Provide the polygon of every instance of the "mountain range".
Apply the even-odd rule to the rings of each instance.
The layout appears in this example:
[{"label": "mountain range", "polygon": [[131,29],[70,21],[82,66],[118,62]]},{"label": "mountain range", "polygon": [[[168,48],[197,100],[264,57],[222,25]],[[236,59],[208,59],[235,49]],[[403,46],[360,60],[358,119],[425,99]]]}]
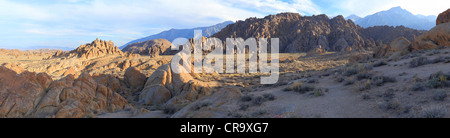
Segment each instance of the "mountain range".
[{"label": "mountain range", "polygon": [[194,30],[202,30],[202,34],[204,37],[208,37],[214,34],[222,29],[228,25],[233,23],[235,22],[230,21],[227,21],[214,25],[206,27],[200,27],[189,29],[172,29],[153,35],[148,36],[146,37],[131,41],[120,47],[118,48],[122,49],[131,44],[135,43],[142,42],[155,39],[165,39],[171,42],[175,39],[180,37],[189,39],[194,37]]},{"label": "mountain range", "polygon": [[394,7],[386,11],[381,11],[371,15],[362,18],[355,15],[351,15],[346,18],[346,19],[350,19],[360,26],[365,28],[369,27],[378,26],[382,26],[386,25],[391,26],[399,26],[403,25],[403,26],[419,30],[428,30],[435,26],[435,21],[437,17],[433,15],[428,16],[420,15],[415,15],[408,11],[399,7]]}]

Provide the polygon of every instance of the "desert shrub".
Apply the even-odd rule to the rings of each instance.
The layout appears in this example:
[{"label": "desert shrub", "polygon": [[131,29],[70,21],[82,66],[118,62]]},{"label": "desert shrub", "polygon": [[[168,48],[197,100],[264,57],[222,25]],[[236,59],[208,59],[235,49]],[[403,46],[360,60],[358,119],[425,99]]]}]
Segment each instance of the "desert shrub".
[{"label": "desert shrub", "polygon": [[245,95],[241,97],[240,100],[240,101],[245,102],[247,102],[252,101],[253,97],[249,95]]},{"label": "desert shrub", "polygon": [[431,107],[423,109],[422,110],[417,117],[420,118],[441,118],[445,117],[446,113],[447,115],[447,110],[445,108],[441,107]]},{"label": "desert shrub", "polygon": [[349,68],[346,70],[345,71],[343,75],[346,76],[351,76],[357,74],[360,70],[357,68]]},{"label": "desert shrub", "polygon": [[373,84],[377,86],[383,86],[385,82],[386,83],[392,83],[396,82],[396,79],[392,77],[382,76],[374,76],[376,77],[372,77],[372,80],[371,78]]},{"label": "desert shrub", "polygon": [[318,83],[318,80],[316,79],[309,79],[308,78],[307,83]]},{"label": "desert shrub", "polygon": [[260,96],[257,97],[252,100],[252,102],[253,104],[258,106],[264,103],[266,100],[264,97]]},{"label": "desert shrub", "polygon": [[268,93],[264,94],[263,93],[263,97],[267,100],[272,101],[276,99],[275,95]]},{"label": "desert shrub", "polygon": [[378,61],[374,63],[373,62],[373,67],[378,67],[383,66],[389,64],[385,61]]},{"label": "desert shrub", "polygon": [[250,107],[249,106],[248,104],[243,104],[239,105],[239,110],[245,111],[246,110]]},{"label": "desert shrub", "polygon": [[415,82],[417,83],[413,84],[413,86],[411,88],[412,91],[424,91],[425,89],[425,87],[423,83]]},{"label": "desert shrub", "polygon": [[206,107],[212,104],[209,102],[202,102],[200,103],[199,103],[193,106],[194,110],[199,110],[204,107]]},{"label": "desert shrub", "polygon": [[288,87],[286,87],[282,90],[285,91],[292,91],[292,89],[293,91],[292,86]]},{"label": "desert shrub", "polygon": [[318,97],[323,96],[325,95],[322,89],[317,89],[315,90],[314,91],[314,96]]},{"label": "desert shrub", "polygon": [[370,79],[372,75],[373,74],[371,74],[367,72],[361,72],[356,75],[357,80],[368,79]]},{"label": "desert shrub", "polygon": [[428,64],[429,62],[428,58],[424,57],[419,57],[417,58],[416,58],[410,61],[409,66],[410,68],[414,68],[420,66]]},{"label": "desert shrub", "polygon": [[163,108],[163,112],[166,114],[170,114],[171,115],[176,113],[176,112],[180,109],[173,105],[164,105]]},{"label": "desert shrub", "polygon": [[353,79],[348,79],[350,80],[345,80],[344,82],[344,86],[346,86],[354,84],[355,80]]},{"label": "desert shrub", "polygon": [[342,77],[338,77],[336,80],[336,82],[340,83],[344,81],[344,78]]},{"label": "desert shrub", "polygon": [[294,83],[291,88],[293,90],[296,92],[303,93],[305,93],[309,91],[313,91],[314,89],[314,87],[307,85],[302,84],[304,83],[298,82],[296,83]]},{"label": "desert shrub", "polygon": [[427,82],[427,86],[430,88],[437,88],[446,87],[450,86],[448,79],[448,78],[450,75],[445,74],[441,71],[439,71],[439,72],[431,74],[428,81]]},{"label": "desert shrub", "polygon": [[400,105],[401,104],[397,101],[385,101],[379,105],[380,109],[385,110],[394,110],[399,109]]},{"label": "desert shrub", "polygon": [[371,82],[372,81],[368,80],[359,88],[360,91],[369,90],[371,87]]},{"label": "desert shrub", "polygon": [[259,109],[261,110],[258,110],[254,112],[250,115],[254,116],[252,117],[259,116],[263,115],[267,113],[267,111],[265,110]]},{"label": "desert shrub", "polygon": [[367,100],[371,98],[369,94],[363,94],[362,97],[363,100]]},{"label": "desert shrub", "polygon": [[389,89],[385,91],[382,95],[385,99],[386,98],[391,99],[395,97],[394,90],[393,89]]},{"label": "desert shrub", "polygon": [[436,92],[434,92],[433,97],[434,100],[439,101],[444,101],[447,96],[447,93],[440,91]]}]

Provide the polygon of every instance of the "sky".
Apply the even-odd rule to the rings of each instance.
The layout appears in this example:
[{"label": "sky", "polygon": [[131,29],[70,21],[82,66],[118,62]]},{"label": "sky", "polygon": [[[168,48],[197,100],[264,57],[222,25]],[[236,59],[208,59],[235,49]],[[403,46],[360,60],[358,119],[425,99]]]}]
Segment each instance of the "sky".
[{"label": "sky", "polygon": [[338,15],[346,16],[355,14],[361,17],[394,7],[399,6],[415,14],[428,15],[437,15],[449,8],[449,0],[324,0],[0,0],[0,48],[17,49],[54,48],[58,49],[75,48],[82,44],[88,43],[98,38],[105,40],[112,40],[118,47],[133,40],[154,34],[173,28],[181,29],[208,26],[227,21],[245,20],[250,17],[261,17],[282,12],[297,12],[303,15],[309,15],[326,14],[331,17]]}]

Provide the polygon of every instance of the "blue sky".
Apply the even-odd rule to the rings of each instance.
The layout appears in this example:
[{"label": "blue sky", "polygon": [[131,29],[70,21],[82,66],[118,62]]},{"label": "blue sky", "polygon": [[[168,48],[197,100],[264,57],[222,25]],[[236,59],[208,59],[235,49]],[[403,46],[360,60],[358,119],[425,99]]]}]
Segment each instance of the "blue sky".
[{"label": "blue sky", "polygon": [[359,16],[365,16],[382,10],[386,10],[392,7],[399,6],[415,14],[430,15],[437,15],[448,8],[449,3],[444,0],[329,0],[0,0],[0,48],[15,49],[29,49],[45,47],[58,48],[75,48],[82,44],[90,42],[96,38],[113,41],[116,45],[120,46],[132,40],[160,32],[172,28],[190,28],[210,25],[229,20],[235,21],[245,19],[249,17],[260,17],[281,12],[297,12],[303,15],[326,14],[330,16],[355,14]]}]

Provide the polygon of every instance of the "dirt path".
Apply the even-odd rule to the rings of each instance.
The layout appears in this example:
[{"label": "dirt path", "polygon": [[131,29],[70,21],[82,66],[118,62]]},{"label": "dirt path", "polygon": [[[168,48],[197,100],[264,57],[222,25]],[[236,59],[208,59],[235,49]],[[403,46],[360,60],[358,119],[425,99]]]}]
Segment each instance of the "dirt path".
[{"label": "dirt path", "polygon": [[257,92],[259,96],[259,94],[271,93],[275,95],[277,99],[273,101],[266,102],[261,109],[265,108],[270,113],[275,113],[272,115],[289,114],[285,117],[297,117],[314,118],[318,117],[329,118],[369,118],[382,117],[382,113],[377,110],[376,105],[372,105],[368,102],[363,100],[357,92],[352,92],[342,85],[343,84],[333,82],[330,76],[326,78],[319,80],[320,82],[314,87],[328,88],[330,92],[326,92],[324,96],[317,97],[313,95],[305,94],[301,94],[294,92],[287,92],[283,91],[284,87],[280,87],[266,90],[265,91]]}]

